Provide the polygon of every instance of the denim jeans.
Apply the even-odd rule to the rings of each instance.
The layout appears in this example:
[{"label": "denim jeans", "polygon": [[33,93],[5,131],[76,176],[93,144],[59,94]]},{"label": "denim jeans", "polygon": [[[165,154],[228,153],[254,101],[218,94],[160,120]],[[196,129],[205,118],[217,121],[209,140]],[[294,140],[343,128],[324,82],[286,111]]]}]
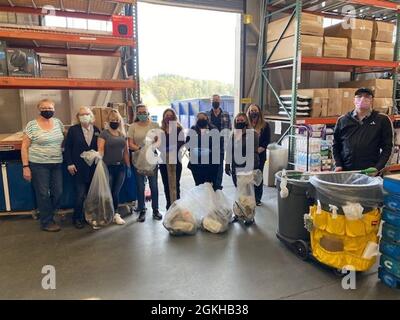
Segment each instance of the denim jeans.
[{"label": "denim jeans", "polygon": [[37,205],[40,215],[40,222],[42,227],[47,227],[50,223],[54,221],[54,216],[55,212],[59,207],[62,194],[63,181],[62,170],[62,164],[48,164],[30,163],[30,167],[32,175],[32,182],[35,193]]},{"label": "denim jeans", "polygon": [[[145,176],[139,174],[135,168],[136,181],[137,189],[137,193],[138,205],[137,210],[141,211],[145,210]],[[148,179],[151,192],[152,206],[153,211],[155,211],[159,209],[158,204],[158,169],[155,170],[155,175],[153,176],[149,176],[147,177]]]},{"label": "denim jeans", "polygon": [[83,222],[85,221],[85,217],[83,211],[83,205],[87,195],[90,185],[90,183],[85,181],[79,177],[75,176],[74,178],[75,190],[76,194],[74,210],[73,218],[73,222]]},{"label": "denim jeans", "polygon": [[126,171],[124,164],[120,164],[118,165],[109,165],[107,166],[109,173],[109,181],[111,193],[112,194],[114,210],[117,212],[119,204],[119,194],[123,185],[125,179]]}]

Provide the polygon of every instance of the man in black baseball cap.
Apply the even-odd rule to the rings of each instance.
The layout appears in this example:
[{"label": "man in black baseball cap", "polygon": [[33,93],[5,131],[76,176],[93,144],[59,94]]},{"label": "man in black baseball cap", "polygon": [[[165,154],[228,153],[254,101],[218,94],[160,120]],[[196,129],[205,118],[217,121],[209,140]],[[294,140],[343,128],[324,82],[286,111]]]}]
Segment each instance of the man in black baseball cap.
[{"label": "man in black baseball cap", "polygon": [[354,106],[354,110],[340,117],[337,122],[334,132],[333,154],[337,171],[361,170],[373,167],[379,171],[385,167],[392,153],[393,145],[393,128],[391,120],[388,116],[373,110],[373,104],[374,92],[369,88],[360,88],[355,91]]}]

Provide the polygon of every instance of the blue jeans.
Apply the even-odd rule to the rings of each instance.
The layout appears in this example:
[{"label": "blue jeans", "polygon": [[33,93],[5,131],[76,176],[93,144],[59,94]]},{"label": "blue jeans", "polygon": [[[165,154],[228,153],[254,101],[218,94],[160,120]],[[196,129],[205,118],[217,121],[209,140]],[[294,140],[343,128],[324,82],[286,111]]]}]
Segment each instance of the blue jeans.
[{"label": "blue jeans", "polygon": [[47,227],[50,223],[54,221],[54,216],[55,212],[59,207],[62,194],[63,179],[62,170],[62,164],[46,164],[30,163],[30,167],[32,175],[32,182],[35,193],[37,205],[40,215],[40,222],[42,227]]},{"label": "blue jeans", "polygon": [[[137,191],[138,207],[136,208],[140,211],[146,210],[145,209],[145,176],[139,174],[135,168],[136,181]],[[155,175],[153,176],[149,176],[147,177],[148,179],[151,192],[152,206],[153,211],[157,211],[159,209],[158,202],[158,169],[155,170]]]},{"label": "blue jeans", "polygon": [[117,165],[109,165],[107,166],[109,173],[109,181],[111,193],[112,194],[114,210],[116,211],[118,210],[119,202],[119,194],[123,185],[125,179],[126,171],[124,164],[121,164]]}]

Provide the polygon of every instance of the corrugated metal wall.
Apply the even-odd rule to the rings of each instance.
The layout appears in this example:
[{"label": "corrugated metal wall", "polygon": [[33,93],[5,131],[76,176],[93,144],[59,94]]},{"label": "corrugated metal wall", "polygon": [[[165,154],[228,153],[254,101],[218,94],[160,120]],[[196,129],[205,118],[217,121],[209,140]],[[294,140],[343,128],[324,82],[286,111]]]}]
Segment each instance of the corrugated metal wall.
[{"label": "corrugated metal wall", "polygon": [[169,0],[140,0],[143,2],[158,4],[172,5],[177,6],[181,6],[195,8],[209,9],[225,11],[238,12],[243,12],[244,8],[244,0],[175,0],[177,1]]}]

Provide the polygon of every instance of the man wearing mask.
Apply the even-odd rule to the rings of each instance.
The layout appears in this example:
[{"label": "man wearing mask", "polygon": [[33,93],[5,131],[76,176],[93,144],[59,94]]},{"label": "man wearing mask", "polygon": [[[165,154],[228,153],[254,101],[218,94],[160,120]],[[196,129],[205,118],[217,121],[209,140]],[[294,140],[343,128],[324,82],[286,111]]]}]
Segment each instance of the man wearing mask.
[{"label": "man wearing mask", "polygon": [[[226,129],[231,130],[231,122],[229,114],[221,109],[220,104],[221,106],[221,97],[217,94],[212,95],[212,108],[207,114],[211,124],[221,132],[221,131]],[[224,169],[224,147],[225,139],[221,136],[220,151],[220,162],[218,167],[218,171],[216,179],[216,183],[215,190],[222,189],[222,181]]]},{"label": "man wearing mask", "polygon": [[354,99],[355,109],[338,119],[334,132],[333,154],[336,165],[336,171],[362,170],[373,167],[379,171],[385,167],[391,155],[393,147],[393,129],[391,121],[389,117],[376,111],[372,110],[373,104],[373,93],[371,89],[367,88],[361,88],[356,90]]}]

